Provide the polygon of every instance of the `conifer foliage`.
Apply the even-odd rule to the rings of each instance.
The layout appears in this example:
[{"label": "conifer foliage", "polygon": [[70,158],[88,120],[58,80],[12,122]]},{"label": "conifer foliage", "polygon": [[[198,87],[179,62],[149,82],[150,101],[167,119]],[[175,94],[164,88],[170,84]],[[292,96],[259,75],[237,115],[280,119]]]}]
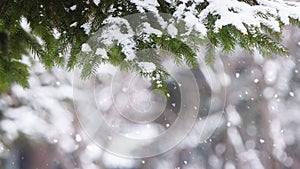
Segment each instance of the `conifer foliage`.
[{"label": "conifer foliage", "polygon": [[[28,79],[30,74],[30,67],[22,61],[22,58],[31,56],[36,57],[49,69],[54,66],[61,66],[71,70],[77,66],[82,68],[82,77],[86,78],[94,74],[98,65],[104,63],[110,63],[125,70],[133,70],[144,76],[151,77],[154,89],[165,89],[164,80],[168,77],[168,73],[161,64],[161,57],[158,52],[147,52],[147,56],[137,53],[142,50],[153,49],[157,51],[162,50],[170,52],[176,63],[180,64],[184,62],[193,68],[198,66],[197,53],[200,46],[206,46],[205,60],[209,64],[214,63],[214,49],[219,48],[226,52],[232,52],[237,45],[251,53],[257,49],[264,57],[273,54],[288,55],[288,51],[281,43],[282,29],[289,24],[300,26],[300,4],[296,2],[291,2],[279,0],[156,0],[86,0],[80,1],[66,0],[62,1],[46,0],[1,0],[0,5],[0,92],[7,92],[12,82],[20,84],[25,88],[29,87]],[[127,34],[128,40],[120,39],[116,37],[109,39],[104,33],[98,36],[97,32],[105,27],[109,30],[126,30],[120,33]],[[100,49],[92,45],[90,52],[83,47],[90,47],[89,41],[95,35],[104,41],[97,42],[102,44]],[[139,14],[144,16],[145,21],[133,22],[122,19],[131,14]],[[20,25],[23,20],[30,24],[29,29],[25,29]],[[142,25],[146,28],[138,33],[134,29]],[[145,65],[150,65],[151,69],[145,69]],[[119,26],[121,29],[112,29]],[[103,42],[108,39],[112,42]],[[133,30],[133,34],[129,30]],[[171,17],[164,17],[166,15]]]}]

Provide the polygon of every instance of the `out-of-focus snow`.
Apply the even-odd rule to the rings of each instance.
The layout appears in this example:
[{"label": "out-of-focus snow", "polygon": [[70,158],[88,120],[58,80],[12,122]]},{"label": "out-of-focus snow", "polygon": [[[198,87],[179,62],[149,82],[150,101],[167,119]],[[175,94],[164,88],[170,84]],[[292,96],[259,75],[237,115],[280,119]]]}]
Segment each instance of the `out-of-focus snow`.
[{"label": "out-of-focus snow", "polygon": [[241,118],[239,114],[236,110],[234,106],[230,105],[226,108],[227,117],[228,115],[228,120],[232,125],[237,126],[241,124]]},{"label": "out-of-focus snow", "polygon": [[267,84],[271,84],[275,82],[277,78],[277,76],[279,69],[278,71],[279,66],[277,62],[270,60],[266,62],[264,66],[265,77],[265,81]]}]

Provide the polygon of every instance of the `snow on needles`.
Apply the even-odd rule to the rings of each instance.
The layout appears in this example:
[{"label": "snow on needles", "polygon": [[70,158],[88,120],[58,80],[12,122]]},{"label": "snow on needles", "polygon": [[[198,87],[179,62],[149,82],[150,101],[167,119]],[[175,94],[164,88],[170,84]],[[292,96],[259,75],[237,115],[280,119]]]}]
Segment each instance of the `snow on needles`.
[{"label": "snow on needles", "polygon": [[[126,19],[118,17],[109,17],[104,22],[104,23],[109,25],[108,26],[103,32],[99,40],[106,45],[109,46],[116,42],[122,46],[122,51],[126,56],[126,60],[133,60],[136,56],[135,52],[136,44],[132,37],[134,36],[134,32],[131,27],[129,23]],[[121,27],[125,27],[127,31],[122,30]]]},{"label": "snow on needles", "polygon": [[[281,0],[258,0],[259,5],[254,5],[252,6],[244,2],[241,2],[237,0],[208,0],[208,6],[200,12],[196,9],[196,5],[203,2],[198,0],[190,1],[192,0],[182,0],[177,7],[176,5],[176,10],[173,14],[174,18],[182,19],[186,22],[188,29],[192,28],[197,31],[204,35],[206,35],[207,30],[204,25],[209,14],[218,15],[220,18],[216,20],[214,28],[215,32],[216,32],[224,26],[228,25],[232,25],[234,26],[243,33],[247,35],[247,30],[245,25],[256,27],[260,27],[262,23],[262,25],[266,26],[276,32],[280,32],[280,26],[277,16],[285,24],[289,24],[289,17],[296,19],[300,19],[300,7],[299,3],[295,2],[289,2]],[[151,1],[152,3],[139,0],[131,0],[143,8],[148,9],[151,7],[158,6],[156,1]],[[193,2],[193,5],[187,5],[188,2]],[[169,0],[164,0],[169,3],[174,4]],[[152,12],[157,11],[150,8]],[[145,6],[150,5],[147,7]]]},{"label": "snow on needles", "polygon": [[[176,10],[169,17],[162,17],[169,14],[160,13],[160,3],[156,0],[130,0],[131,3],[136,5],[137,9],[141,14],[136,15],[143,15],[147,12],[150,12],[159,24],[160,28],[154,27],[152,21],[143,22],[137,25],[145,35],[149,35],[153,34],[158,35],[165,33],[173,37],[189,36],[193,30],[201,34],[200,38],[204,38],[211,27],[207,25],[209,15],[217,16],[213,26],[213,31],[217,32],[225,26],[229,25],[233,26],[243,34],[248,34],[249,29],[258,28],[261,32],[265,31],[260,27],[262,26],[266,27],[275,32],[281,32],[280,22],[286,25],[290,23],[290,18],[296,19],[300,19],[300,3],[296,2],[289,2],[281,0],[257,0],[258,5],[253,5],[237,0],[208,0],[204,2],[203,0],[181,0],[177,1],[173,0],[164,0]],[[140,32],[136,32],[136,27],[133,26],[140,21],[134,21],[134,17],[126,16],[125,18],[110,16],[103,21],[106,26],[102,28],[102,33],[99,39],[107,48],[116,43],[122,45],[122,51],[125,55],[127,60],[134,60],[136,56],[137,45],[134,38]],[[175,26],[180,21],[185,22],[186,32],[180,32],[180,29]],[[203,6],[205,8],[200,10],[199,5]],[[132,21],[137,23],[133,24],[132,25]],[[90,50],[82,50],[88,52]],[[140,18],[143,20],[144,16]]]},{"label": "snow on needles", "polygon": [[252,5],[236,0],[208,0],[208,5],[200,12],[195,6],[203,1],[192,1],[193,3],[191,6],[186,4],[192,0],[181,0],[182,3],[176,7],[176,11],[174,12],[173,16],[177,18],[182,19],[186,22],[187,26],[205,35],[207,31],[204,25],[207,21],[207,16],[211,14],[219,17],[216,21],[214,27],[214,31],[217,32],[224,26],[228,25],[232,25],[242,32],[243,34],[247,34],[247,30],[245,25],[260,28],[261,24],[271,29],[276,32],[280,32],[280,21],[282,21],[285,25],[289,24],[289,18],[300,19],[300,4],[296,2],[289,2],[281,0],[258,0],[259,5]]},{"label": "snow on needles", "polygon": [[198,13],[198,12],[195,5],[194,5],[187,7],[186,4],[180,4],[177,8],[176,6],[176,11],[174,12],[173,17],[178,18],[176,19],[183,20],[186,24],[186,29],[188,30],[187,34],[189,34],[193,29],[198,32],[202,34],[202,35],[206,35],[207,30],[204,24],[202,23],[205,23],[201,21],[199,17],[197,17]]},{"label": "snow on needles", "polygon": [[157,11],[156,7],[160,5],[159,4],[156,0],[130,0],[130,2],[135,4],[136,5],[138,10],[142,13],[146,12],[145,11],[144,9],[149,10],[147,11],[155,12]]},{"label": "snow on needles", "polygon": [[138,65],[141,69],[143,73],[151,73],[156,69],[156,65],[154,63],[150,62],[139,62]]},{"label": "snow on needles", "polygon": [[[264,6],[252,6],[246,3],[235,0],[224,0],[220,1],[216,0],[208,0],[209,4],[198,16],[203,20],[205,20],[209,14],[218,15],[220,18],[216,20],[215,25],[215,30],[216,32],[224,26],[228,25],[232,25],[234,26],[243,33],[247,35],[247,30],[245,26],[246,25],[250,26],[259,27],[261,23],[277,32],[280,31],[279,23],[273,18],[276,13],[276,9],[270,7]],[[264,15],[268,15],[268,20],[264,18]],[[270,22],[270,18],[271,20],[273,22]]]},{"label": "snow on needles", "polygon": [[285,24],[289,24],[289,17],[296,19],[300,19],[300,4],[297,2],[290,2],[279,0],[272,0],[274,1],[266,0],[257,0],[257,1],[259,4],[271,7],[277,10],[278,12],[278,16],[279,16],[281,21]]}]

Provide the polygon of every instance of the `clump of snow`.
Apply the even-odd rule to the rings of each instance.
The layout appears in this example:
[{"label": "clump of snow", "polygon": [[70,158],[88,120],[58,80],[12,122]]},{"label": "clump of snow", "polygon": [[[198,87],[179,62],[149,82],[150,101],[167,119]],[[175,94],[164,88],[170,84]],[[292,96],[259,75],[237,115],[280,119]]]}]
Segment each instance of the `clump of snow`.
[{"label": "clump of snow", "polygon": [[289,24],[289,17],[296,19],[300,18],[299,8],[300,10],[299,3],[293,2],[278,1],[262,0],[258,0],[259,5],[252,6],[244,2],[236,0],[208,0],[208,6],[200,12],[196,9],[196,5],[204,1],[194,1],[194,4],[190,5],[187,5],[188,0],[181,0],[182,4],[175,6],[176,10],[173,15],[176,18],[184,20],[189,31],[191,27],[192,28],[197,31],[204,35],[205,35],[207,31],[203,23],[206,23],[207,16],[210,14],[219,16],[215,23],[215,30],[216,32],[224,26],[228,25],[232,25],[234,26],[243,33],[247,35],[247,30],[245,25],[252,26],[260,28],[261,24],[266,26],[274,31],[279,32],[281,31],[279,22],[277,19],[278,16],[284,24]]},{"label": "clump of snow", "polygon": [[30,33],[31,31],[30,23],[28,22],[27,18],[23,17],[21,17],[20,25],[25,32]]},{"label": "clump of snow", "polygon": [[61,34],[55,27],[52,31],[53,35],[55,39],[59,39],[61,35]]},{"label": "clump of snow", "polygon": [[76,27],[78,23],[79,22],[75,22],[71,24],[70,27]]},{"label": "clump of snow", "polygon": [[206,35],[207,30],[205,26],[201,20],[201,19],[197,17],[197,13],[198,13],[194,6],[192,6],[188,8],[187,7],[185,4],[180,4],[177,8],[176,6],[176,11],[174,12],[173,17],[177,18],[178,20],[182,20],[185,22],[187,31],[187,35],[191,33],[192,30],[194,30],[200,33],[202,34],[200,35]]},{"label": "clump of snow", "polygon": [[100,1],[101,0],[93,0],[94,3],[97,7],[99,5]]},{"label": "clump of snow", "polygon": [[95,53],[96,55],[100,55],[103,59],[109,59],[109,56],[108,58],[107,53],[105,49],[101,48],[97,48]]},{"label": "clump of snow", "polygon": [[83,28],[85,33],[85,34],[89,35],[89,32],[90,34],[92,24],[89,22],[87,23],[85,23],[80,26],[80,28]]},{"label": "clump of snow", "polygon": [[285,24],[289,24],[289,17],[296,19],[299,19],[300,17],[300,12],[299,14],[300,8],[300,4],[296,2],[280,1],[261,0],[260,0],[256,1],[261,5],[267,6],[274,9],[278,11],[278,16],[279,16],[281,21]]},{"label": "clump of snow", "polygon": [[[122,51],[125,55],[126,56],[126,60],[133,60],[136,56],[135,52],[136,44],[132,37],[135,35],[129,23],[126,19],[118,17],[109,17],[103,22],[109,26],[105,28],[104,29],[100,36],[98,40],[102,43],[107,46],[111,46],[112,45],[116,42],[122,46]],[[125,27],[127,29],[125,30],[121,29],[121,27]]]},{"label": "clump of snow", "polygon": [[155,72],[156,66],[154,63],[150,62],[139,62],[138,65],[141,69],[143,73],[152,73],[154,70]]},{"label": "clump of snow", "polygon": [[92,50],[89,44],[85,43],[83,45],[82,43],[81,51],[87,53],[92,51]]},{"label": "clump of snow", "polygon": [[140,11],[138,12],[144,13],[145,11],[145,9],[149,11],[157,13],[157,11],[158,11],[156,7],[159,6],[159,2],[158,4],[157,0],[146,0],[148,1],[142,0],[130,0],[131,3],[135,4],[137,8]]},{"label": "clump of snow", "polygon": [[145,23],[142,23],[140,27],[141,27],[141,31],[146,33],[149,34],[154,34],[160,36],[162,35],[162,32],[159,30],[152,27],[151,26],[148,22],[143,22]]},{"label": "clump of snow", "polygon": [[178,31],[176,27],[172,24],[169,24],[167,28],[168,33],[172,36],[170,37],[175,37],[178,33]]},{"label": "clump of snow", "polygon": [[75,9],[76,11],[77,5],[74,5],[70,7],[70,10],[74,11]]},{"label": "clump of snow", "polygon": [[[251,6],[248,4],[235,0],[224,0],[222,1],[210,0],[208,6],[200,13],[200,17],[201,19],[205,19],[210,14],[218,15],[221,17],[220,18],[216,20],[215,26],[215,30],[216,32],[224,26],[227,25],[232,25],[234,26],[243,33],[247,35],[247,30],[244,24],[251,26],[260,27],[260,25],[261,21],[265,21],[267,25],[265,26],[270,26],[271,23],[267,23],[259,14],[275,13],[274,9],[266,7],[261,6],[259,7],[255,6]],[[280,30],[278,22],[273,22],[273,25],[271,25],[276,31]]]}]

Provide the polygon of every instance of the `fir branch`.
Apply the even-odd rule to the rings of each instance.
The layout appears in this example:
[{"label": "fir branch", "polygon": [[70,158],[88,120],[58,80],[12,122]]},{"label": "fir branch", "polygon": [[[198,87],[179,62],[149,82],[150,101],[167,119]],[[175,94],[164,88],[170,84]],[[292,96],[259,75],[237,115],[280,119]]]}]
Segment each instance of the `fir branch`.
[{"label": "fir branch", "polygon": [[176,38],[171,38],[170,36],[166,35],[164,35],[160,37],[154,35],[152,36],[151,36],[154,43],[160,48],[164,50],[168,51],[174,55],[175,62],[178,64],[182,64],[183,61],[185,60],[185,61],[190,67],[194,68],[198,67],[198,63],[197,61],[196,54],[193,50],[193,49],[188,46],[187,44]]},{"label": "fir branch", "polygon": [[215,49],[214,45],[209,42],[207,42],[206,47],[205,60],[206,64],[211,65],[214,63],[215,59]]},{"label": "fir branch", "polygon": [[27,79],[29,78],[29,74],[30,75],[28,70],[28,66],[20,62],[16,61],[12,61],[9,66],[9,70],[10,78],[11,81],[15,82],[25,88],[29,88],[29,83]]},{"label": "fir branch", "polygon": [[236,45],[236,37],[240,35],[235,27],[231,25],[227,25],[227,26],[222,27],[216,35],[217,38],[223,49],[223,51],[228,52],[232,52],[234,49]]}]

